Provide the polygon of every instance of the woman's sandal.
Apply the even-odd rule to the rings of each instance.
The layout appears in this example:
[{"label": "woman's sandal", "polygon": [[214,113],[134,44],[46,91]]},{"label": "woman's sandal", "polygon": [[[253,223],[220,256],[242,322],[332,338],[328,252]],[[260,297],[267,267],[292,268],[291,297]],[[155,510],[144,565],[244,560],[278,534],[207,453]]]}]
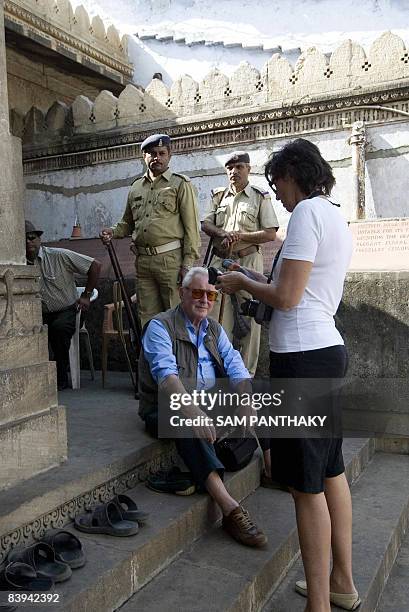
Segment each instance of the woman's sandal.
[{"label": "woman's sandal", "polygon": [[18,562],[29,565],[37,572],[37,576],[43,578],[49,578],[56,583],[64,581],[70,578],[72,574],[71,568],[65,563],[56,560],[54,551],[48,543],[39,542],[25,548],[13,549],[8,555],[8,562]]},{"label": "woman's sandal", "polygon": [[76,569],[84,566],[86,562],[86,557],[82,547],[82,543],[75,535],[68,531],[62,530],[58,530],[47,533],[41,540],[50,546],[54,551],[56,560],[64,563],[70,566],[71,569]]},{"label": "woman's sandal", "polygon": [[[334,605],[349,611],[354,611],[361,605],[361,601],[357,592],[351,593],[340,593],[330,592],[330,602]],[[307,585],[306,581],[301,580],[296,582],[295,588],[296,592],[306,597],[307,597]]]},{"label": "woman's sandal", "polygon": [[133,499],[126,495],[120,494],[113,498],[113,503],[115,503],[119,509],[122,515],[123,519],[140,523],[142,524],[145,523],[149,516],[149,513],[144,511],[140,510],[136,504]]},{"label": "woman's sandal", "polygon": [[113,501],[106,504],[99,505],[93,509],[93,511],[76,517],[74,523],[75,527],[82,532],[89,533],[103,534],[120,537],[130,536],[138,533],[138,524],[128,520],[124,520],[121,512]]}]

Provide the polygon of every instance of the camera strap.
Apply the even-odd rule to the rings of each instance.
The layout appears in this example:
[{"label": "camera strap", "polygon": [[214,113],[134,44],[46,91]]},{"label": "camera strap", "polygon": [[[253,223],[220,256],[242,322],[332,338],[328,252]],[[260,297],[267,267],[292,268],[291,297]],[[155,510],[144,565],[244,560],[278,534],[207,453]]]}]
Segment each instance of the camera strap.
[{"label": "camera strap", "polygon": [[281,253],[284,243],[284,241],[281,246],[277,252],[274,258],[272,268],[267,280],[267,284],[269,284],[271,283],[274,271],[275,268],[278,262],[279,257]]}]

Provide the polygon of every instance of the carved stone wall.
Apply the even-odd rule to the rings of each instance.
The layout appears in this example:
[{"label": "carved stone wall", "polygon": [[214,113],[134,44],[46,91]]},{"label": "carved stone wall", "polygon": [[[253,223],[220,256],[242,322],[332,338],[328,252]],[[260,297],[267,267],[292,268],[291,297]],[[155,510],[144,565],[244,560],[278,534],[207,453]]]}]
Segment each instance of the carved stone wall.
[{"label": "carved stone wall", "polygon": [[[48,111],[57,100],[69,105],[80,95],[85,95],[94,101],[100,90],[76,75],[65,73],[57,67],[51,66],[28,57],[9,47],[6,50],[9,107],[13,109],[13,132],[17,135],[21,135],[22,126],[25,116],[32,107],[39,109],[46,115]],[[18,117],[20,118],[20,127],[14,125]]]},{"label": "carved stone wall", "polygon": [[[75,100],[72,105],[72,112],[75,134],[99,133],[111,127],[143,126],[160,120],[169,124],[191,122],[210,115],[221,118],[233,114],[275,109],[303,109],[303,113],[312,113],[323,110],[341,108],[345,97],[352,96],[360,98],[358,104],[365,104],[365,96],[375,91],[387,91],[409,85],[409,53],[402,39],[388,31],[373,43],[367,54],[359,44],[347,40],[328,57],[313,48],[306,50],[299,58],[294,68],[287,60],[275,53],[260,71],[243,61],[229,78],[214,68],[200,83],[186,75],[180,78],[168,89],[160,79],[153,79],[144,92],[130,83],[117,98],[102,91],[94,101]],[[332,99],[332,106],[324,103]],[[39,141],[44,143],[44,133]],[[34,136],[33,142],[39,142]]]},{"label": "carved stone wall", "polygon": [[83,6],[78,6],[74,11],[69,0],[5,0],[5,25],[8,30],[42,45],[55,52],[122,83],[126,83],[131,79],[133,72],[132,66],[128,59],[126,35],[121,38],[117,29],[111,25],[106,29],[101,18],[97,15],[91,19]]}]

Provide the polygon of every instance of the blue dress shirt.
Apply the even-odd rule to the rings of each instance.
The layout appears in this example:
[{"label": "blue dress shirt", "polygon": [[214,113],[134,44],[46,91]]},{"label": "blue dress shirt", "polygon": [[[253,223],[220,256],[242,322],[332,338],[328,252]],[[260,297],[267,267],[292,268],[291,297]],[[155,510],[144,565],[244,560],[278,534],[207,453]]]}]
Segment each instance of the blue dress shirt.
[{"label": "blue dress shirt", "polygon": [[[179,374],[178,368],[172,346],[172,341],[164,325],[159,321],[152,319],[149,324],[142,339],[143,350],[149,364],[152,376],[158,384],[168,376]],[[197,390],[212,388],[216,381],[216,375],[214,361],[204,342],[209,324],[207,318],[201,322],[198,333],[189,319],[185,317],[187,330],[191,341],[198,349],[197,383]],[[217,343],[218,351],[223,362],[226,373],[230,381],[235,381],[252,378],[246,368],[238,351],[234,349],[222,327]]]}]

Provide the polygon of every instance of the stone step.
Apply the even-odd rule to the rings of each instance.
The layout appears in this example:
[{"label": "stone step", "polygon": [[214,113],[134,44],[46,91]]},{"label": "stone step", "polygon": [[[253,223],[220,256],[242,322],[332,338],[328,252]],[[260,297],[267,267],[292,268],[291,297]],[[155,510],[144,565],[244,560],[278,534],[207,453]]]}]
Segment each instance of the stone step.
[{"label": "stone step", "polygon": [[[206,494],[197,494],[187,497],[157,493],[150,490],[142,483],[127,492],[137,503],[140,508],[150,512],[150,518],[147,524],[142,527],[136,536],[126,537],[114,537],[103,535],[89,535],[72,529],[80,538],[85,548],[87,556],[87,566],[75,572],[70,580],[57,586],[55,590],[60,595],[61,605],[53,606],[53,610],[68,612],[89,611],[107,612],[118,608],[196,540],[211,526],[211,513],[212,507]],[[259,483],[260,469],[260,458],[256,455],[248,466],[239,472],[227,476],[226,480],[228,488],[234,497],[241,500],[255,490]],[[46,612],[50,606],[38,606],[38,612]]]},{"label": "stone step", "polygon": [[22,333],[13,337],[0,337],[0,371],[44,362],[47,362],[49,358],[48,349],[48,336],[46,327],[39,324],[34,332],[26,333]]},{"label": "stone step", "polygon": [[[66,405],[66,411],[58,409],[58,417],[66,414],[69,446],[68,459],[63,465],[32,477],[0,493],[0,564],[12,546],[26,545],[52,527],[62,527],[71,522],[76,514],[83,512],[84,508],[110,498],[143,480],[149,471],[164,467],[176,457],[176,451],[171,443],[154,440],[145,434],[138,413],[128,373],[111,373],[109,388],[102,390],[99,373],[95,381],[91,381],[89,372],[82,372],[80,390],[67,390],[59,394],[59,402]],[[18,458],[17,449],[24,457],[30,455],[30,442],[36,440],[41,433],[42,414],[37,423],[39,429],[37,438],[28,431],[19,448],[14,444],[12,458]],[[39,453],[45,452],[40,440],[36,447]],[[55,433],[57,445],[57,433],[66,430],[62,423]],[[6,447],[5,443],[0,446],[0,457]],[[5,438],[6,444],[12,444],[14,439]]]},{"label": "stone step", "polygon": [[407,612],[409,608],[409,582],[408,578],[409,574],[409,532],[408,530],[403,540],[401,547],[381,597],[377,608],[377,612]]},{"label": "stone step", "polygon": [[[407,526],[409,513],[409,465],[407,456],[395,455],[377,452],[374,458],[352,488],[353,512],[353,551],[354,579],[362,601],[360,612],[374,612],[391,570]],[[306,600],[294,591],[295,581],[305,578],[300,558],[292,567],[283,581],[263,608],[264,612],[295,612],[304,610]],[[394,612],[399,612],[399,608],[393,607]],[[405,612],[408,608],[408,602],[406,602]],[[379,611],[384,610],[380,606]]]},{"label": "stone step", "polygon": [[[243,502],[252,517],[268,536],[269,542],[267,549],[252,549],[239,545],[219,528],[212,529],[185,551],[167,568],[136,594],[121,608],[121,612],[160,612],[165,606],[170,610],[195,612],[233,610],[237,612],[246,612],[260,609],[273,587],[298,555],[298,541],[293,503],[290,495],[285,492],[259,488]],[[371,441],[354,439],[345,442],[345,458],[350,478],[357,476],[371,458],[374,445]]]}]

